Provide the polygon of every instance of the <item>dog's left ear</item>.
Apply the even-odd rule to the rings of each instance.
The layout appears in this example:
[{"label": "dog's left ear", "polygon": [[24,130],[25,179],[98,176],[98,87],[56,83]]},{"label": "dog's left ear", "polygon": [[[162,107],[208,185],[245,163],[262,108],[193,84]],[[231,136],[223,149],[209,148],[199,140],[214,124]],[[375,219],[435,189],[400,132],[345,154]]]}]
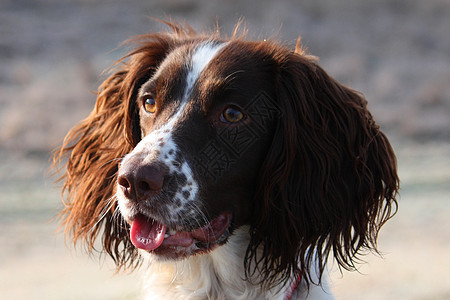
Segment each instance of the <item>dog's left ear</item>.
[{"label": "dog's left ear", "polygon": [[88,251],[92,251],[97,237],[101,237],[103,250],[113,258],[119,268],[137,266],[137,250],[130,242],[128,226],[118,212],[115,194],[118,166],[123,156],[132,151],[141,138],[141,133],[139,123],[139,116],[136,100],[139,88],[149,79],[167,53],[170,46],[177,41],[177,36],[170,34],[152,34],[137,38],[134,42],[138,47],[126,57],[128,61],[119,61],[120,66],[117,71],[104,81],[100,87],[97,96],[96,106],[89,116],[73,128],[67,135],[60,149],[54,154],[54,162],[56,166],[65,165],[65,173],[61,179],[64,183],[63,189],[65,201],[65,207],[61,213],[62,224],[66,234],[71,236],[74,243],[81,241],[86,242]]},{"label": "dog's left ear", "polygon": [[264,275],[264,280],[275,281],[300,273],[306,282],[312,282],[312,272],[319,274],[319,283],[329,254],[333,255],[339,265],[346,269],[354,269],[358,254],[362,248],[376,250],[376,241],[380,227],[396,212],[397,204],[395,199],[399,186],[395,155],[388,140],[374,120],[367,108],[367,103],[362,95],[338,83],[316,64],[314,59],[303,54],[287,53],[280,63],[277,81],[277,102],[282,115],[279,120],[273,140],[260,174],[260,184],[255,202],[254,224],[251,229],[251,240],[246,259],[249,274],[257,268]]}]

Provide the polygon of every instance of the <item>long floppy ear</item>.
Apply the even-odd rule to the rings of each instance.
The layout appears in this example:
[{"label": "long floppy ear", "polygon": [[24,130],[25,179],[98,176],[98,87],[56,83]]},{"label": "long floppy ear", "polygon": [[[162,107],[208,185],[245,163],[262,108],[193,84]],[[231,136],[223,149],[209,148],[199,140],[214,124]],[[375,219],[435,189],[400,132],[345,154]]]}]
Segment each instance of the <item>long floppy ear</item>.
[{"label": "long floppy ear", "polygon": [[[340,84],[325,73],[311,57],[295,53],[287,53],[281,63],[277,84],[277,101],[283,114],[278,123],[271,148],[261,169],[259,191],[255,204],[254,224],[251,229],[252,239],[246,257],[248,274],[259,270],[263,275],[263,281],[273,283],[300,274],[307,283],[319,283],[329,254],[333,255],[340,267],[350,270],[354,269],[362,249],[376,250],[376,242],[379,229],[397,210],[396,196],[399,186],[395,156],[387,138],[380,130],[367,108],[367,102],[360,94]],[[319,274],[318,282],[314,278],[313,273]],[[258,253],[257,248],[262,249],[262,254]]]},{"label": "long floppy ear", "polygon": [[175,27],[181,30],[175,34],[154,34],[141,36],[131,41],[139,46],[120,62],[121,68],[102,83],[99,89],[96,106],[89,116],[72,129],[67,135],[60,150],[55,153],[54,162],[57,167],[65,164],[66,172],[60,179],[64,181],[63,192],[63,197],[65,201],[65,209],[60,213],[66,234],[72,236],[74,244],[79,240],[86,241],[88,251],[94,250],[94,243],[98,236],[102,237],[103,250],[107,252],[114,260],[118,267],[132,267],[137,265],[137,252],[130,242],[128,235],[128,226],[116,210],[115,188],[119,162],[124,155],[130,152],[140,139],[139,117],[135,99],[140,86],[149,79],[170,48],[182,34],[181,28]]}]

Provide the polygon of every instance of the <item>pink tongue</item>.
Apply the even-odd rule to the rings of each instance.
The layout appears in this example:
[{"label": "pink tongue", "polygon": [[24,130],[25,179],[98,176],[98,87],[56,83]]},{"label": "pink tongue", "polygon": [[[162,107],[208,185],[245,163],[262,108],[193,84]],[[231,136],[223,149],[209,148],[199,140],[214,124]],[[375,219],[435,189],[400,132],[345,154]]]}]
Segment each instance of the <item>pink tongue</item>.
[{"label": "pink tongue", "polygon": [[135,247],[149,251],[153,250],[157,248],[161,245],[164,240],[165,233],[166,229],[165,225],[162,224],[154,220],[149,219],[141,215],[136,217],[131,226],[131,230],[130,235],[132,243]]}]

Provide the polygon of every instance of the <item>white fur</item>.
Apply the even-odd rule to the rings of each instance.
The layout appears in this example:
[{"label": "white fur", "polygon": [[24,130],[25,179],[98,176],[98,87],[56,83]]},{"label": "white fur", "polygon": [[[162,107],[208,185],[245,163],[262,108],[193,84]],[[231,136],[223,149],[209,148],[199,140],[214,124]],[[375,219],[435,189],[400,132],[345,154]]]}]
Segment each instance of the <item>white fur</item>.
[{"label": "white fur", "polygon": [[[291,283],[283,287],[275,287],[270,290],[262,290],[260,285],[244,280],[244,257],[249,241],[248,227],[245,226],[235,231],[226,244],[207,254],[189,257],[181,261],[154,261],[149,253],[141,252],[148,261],[149,266],[144,285],[145,299],[166,299],[190,299],[194,300],[201,299],[231,299],[236,300],[253,299],[282,300],[286,299],[286,295],[291,289]],[[327,279],[323,279],[322,287],[311,284],[309,294],[304,285],[300,285],[291,299],[333,299],[330,293],[325,290]]]},{"label": "white fur", "polygon": [[211,42],[205,42],[196,48],[195,52],[192,57],[190,66],[190,70],[187,76],[186,82],[186,86],[184,96],[185,99],[187,99],[195,83],[198,79],[203,70],[206,68],[209,63],[217,54],[221,50],[225,44],[224,43],[218,44],[214,44]]}]

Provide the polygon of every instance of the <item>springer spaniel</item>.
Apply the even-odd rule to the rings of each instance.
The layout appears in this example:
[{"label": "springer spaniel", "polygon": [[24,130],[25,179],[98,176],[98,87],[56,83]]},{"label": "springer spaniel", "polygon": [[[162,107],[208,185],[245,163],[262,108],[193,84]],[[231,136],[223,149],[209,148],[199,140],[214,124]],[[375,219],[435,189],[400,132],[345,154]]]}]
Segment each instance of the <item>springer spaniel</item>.
[{"label": "springer spaniel", "polygon": [[140,36],[134,39],[135,50],[119,61],[120,67],[100,87],[95,108],[87,118],[69,132],[55,159],[56,163],[66,162],[64,191],[67,197],[66,206],[62,214],[67,233],[73,235],[73,241],[84,240],[92,251],[96,238],[101,236],[103,249],[112,257],[119,268],[133,268],[144,265],[149,269],[146,290],[149,299],[322,299],[332,297],[326,289],[325,266],[330,254],[341,268],[353,270],[363,249],[376,250],[376,240],[380,227],[396,212],[399,183],[396,168],[396,158],[388,140],[373,119],[361,94],[340,84],[329,76],[299,45],[292,51],[273,41],[248,41],[236,34],[226,40],[218,34],[208,35],[196,34],[191,28],[168,23],[172,31]]}]

